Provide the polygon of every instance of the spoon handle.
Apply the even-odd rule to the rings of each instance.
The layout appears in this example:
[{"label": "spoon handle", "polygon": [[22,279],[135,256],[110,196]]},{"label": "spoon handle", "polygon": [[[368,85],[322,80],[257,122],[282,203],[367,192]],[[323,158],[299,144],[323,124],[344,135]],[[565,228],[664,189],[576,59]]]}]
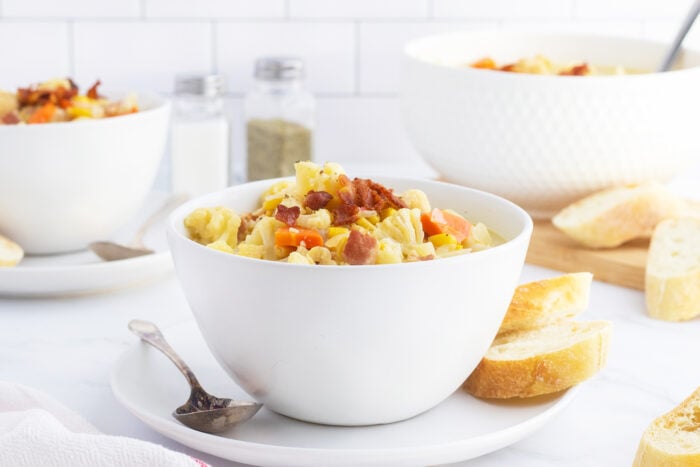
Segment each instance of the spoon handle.
[{"label": "spoon handle", "polygon": [[661,64],[658,70],[660,72],[668,71],[674,63],[683,41],[692,26],[700,11],[700,0],[695,0],[689,11],[684,19],[683,23],[666,55],[665,55]]},{"label": "spoon handle", "polygon": [[189,367],[167,342],[159,329],[154,323],[144,320],[134,319],[129,322],[128,326],[130,330],[144,341],[155,347],[167,356],[176,366],[180,370],[187,380],[192,390],[202,390],[201,386],[191,369]]}]

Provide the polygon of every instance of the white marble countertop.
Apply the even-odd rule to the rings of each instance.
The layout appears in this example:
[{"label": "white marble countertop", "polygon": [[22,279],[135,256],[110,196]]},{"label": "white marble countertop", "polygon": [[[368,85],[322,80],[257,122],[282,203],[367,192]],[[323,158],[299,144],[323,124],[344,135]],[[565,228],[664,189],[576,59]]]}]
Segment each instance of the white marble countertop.
[{"label": "white marble countertop", "polygon": [[[614,322],[614,330],[608,365],[600,375],[585,383],[572,403],[539,431],[510,447],[458,465],[466,467],[490,467],[512,465],[522,467],[613,466],[630,465],[642,432],[652,419],[673,407],[700,385],[698,358],[700,354],[700,319],[682,323],[667,323],[647,318],[642,292],[594,281],[589,310],[584,313],[587,319],[606,319]],[[137,340],[127,331],[126,323],[136,317],[152,320],[164,328],[191,319],[190,311],[174,276],[170,274],[157,282],[109,294],[59,299],[0,299],[0,380],[18,382],[46,392],[82,415],[105,433],[134,437],[158,443],[175,450],[186,452],[215,466],[233,466],[240,465],[189,449],[156,433],[124,409],[113,396],[109,384],[109,373],[118,356]],[[559,274],[554,271],[527,265],[522,273],[522,283]],[[698,175],[694,172],[675,183],[680,191],[692,195]]]}]

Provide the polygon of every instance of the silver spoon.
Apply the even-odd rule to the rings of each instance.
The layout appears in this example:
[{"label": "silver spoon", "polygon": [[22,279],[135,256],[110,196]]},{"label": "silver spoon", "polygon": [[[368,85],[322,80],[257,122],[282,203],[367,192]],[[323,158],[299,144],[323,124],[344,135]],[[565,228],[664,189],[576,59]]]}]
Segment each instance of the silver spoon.
[{"label": "silver spoon", "polygon": [[135,234],[132,240],[126,245],[110,241],[101,241],[93,242],[88,245],[89,249],[102,259],[106,261],[112,261],[125,259],[152,254],[154,250],[147,248],[143,242],[143,238],[152,225],[159,221],[161,217],[169,212],[187,199],[186,195],[176,194],[168,198],[159,209],[154,212],[143,224]]},{"label": "silver spoon", "polygon": [[147,321],[135,319],[129,322],[128,326],[131,331],[142,339],[162,352],[172,361],[183,374],[189,383],[191,391],[188,401],[173,411],[172,416],[184,425],[196,430],[211,433],[219,433],[225,431],[233,426],[249,419],[255,415],[263,404],[251,401],[238,401],[230,399],[215,397],[204,390],[187,364],[181,359],[167,342],[156,325]]},{"label": "silver spoon", "polygon": [[682,43],[697,17],[700,12],[700,0],[696,0],[688,12],[671,46],[664,57],[657,71],[662,72],[668,71],[672,66],[679,52]]}]

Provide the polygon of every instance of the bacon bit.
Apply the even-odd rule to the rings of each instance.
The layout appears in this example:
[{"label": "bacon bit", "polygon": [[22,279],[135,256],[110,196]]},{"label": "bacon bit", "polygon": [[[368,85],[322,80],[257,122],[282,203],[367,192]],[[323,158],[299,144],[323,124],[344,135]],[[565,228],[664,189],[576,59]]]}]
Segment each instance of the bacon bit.
[{"label": "bacon bit", "polygon": [[17,112],[15,111],[11,111],[3,116],[1,120],[3,124],[12,125],[17,124],[21,121]]},{"label": "bacon bit", "polygon": [[564,76],[582,76],[590,74],[590,70],[587,63],[582,63],[584,64],[572,66],[570,69],[560,72],[559,75]]},{"label": "bacon bit", "polygon": [[70,107],[70,100],[78,94],[78,89],[71,80],[71,88],[59,87],[53,90],[41,90],[33,88],[18,88],[17,94],[19,106],[42,106],[47,103],[51,103],[64,108]]},{"label": "bacon bit", "polygon": [[249,231],[251,231],[259,216],[255,215],[252,213],[248,213],[241,217],[241,223],[238,230],[237,235],[238,242],[244,241]]},{"label": "bacon bit", "polygon": [[98,93],[97,88],[101,85],[101,81],[98,79],[88,90],[86,94],[88,98],[95,99],[99,99],[100,97]]},{"label": "bacon bit", "polygon": [[417,259],[420,261],[426,261],[433,260],[435,259],[435,255],[432,254],[428,255],[422,256]]},{"label": "bacon bit", "polygon": [[301,210],[299,206],[288,207],[281,204],[277,206],[275,217],[276,219],[292,227],[296,222],[301,213]]},{"label": "bacon bit", "polygon": [[386,208],[390,207],[398,209],[407,207],[405,203],[389,189],[380,184],[368,179],[362,179],[356,178],[351,181],[346,175],[340,175],[338,179],[340,186],[338,194],[341,200],[341,205],[333,211],[335,216],[334,225],[343,225],[351,223],[358,219],[360,210],[369,210],[380,211]]},{"label": "bacon bit", "polygon": [[351,224],[359,219],[360,209],[359,207],[354,205],[348,204],[342,204],[333,210],[333,214],[334,218],[333,225],[337,226],[342,225]]},{"label": "bacon bit", "polygon": [[307,193],[304,200],[304,205],[309,208],[313,210],[318,210],[325,207],[332,198],[331,194],[325,191],[314,191],[312,190]]},{"label": "bacon bit", "polygon": [[515,72],[516,66],[516,64],[508,64],[503,66],[498,70],[502,71],[507,72]]},{"label": "bacon bit", "polygon": [[347,241],[343,251],[343,258],[348,264],[355,265],[375,264],[378,251],[378,241],[370,235],[361,232],[357,230],[351,230]]}]

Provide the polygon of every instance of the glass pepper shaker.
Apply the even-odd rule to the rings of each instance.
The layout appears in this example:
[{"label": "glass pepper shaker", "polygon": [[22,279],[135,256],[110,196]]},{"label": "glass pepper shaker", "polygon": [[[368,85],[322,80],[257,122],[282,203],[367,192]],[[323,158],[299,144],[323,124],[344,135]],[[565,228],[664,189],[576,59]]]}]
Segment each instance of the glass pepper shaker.
[{"label": "glass pepper shaker", "polygon": [[196,196],[228,187],[230,175],[230,125],[224,113],[223,95],[226,80],[220,75],[188,75],[176,77],[175,96],[171,129],[171,173],[172,191]]},{"label": "glass pepper shaker", "polygon": [[295,162],[301,160],[311,160],[313,156],[313,132],[315,121],[316,104],[314,96],[304,88],[304,64],[301,59],[292,57],[265,57],[257,60],[255,64],[255,87],[246,95],[244,103],[244,116],[246,123],[247,161],[247,176],[249,181],[293,175]]}]

